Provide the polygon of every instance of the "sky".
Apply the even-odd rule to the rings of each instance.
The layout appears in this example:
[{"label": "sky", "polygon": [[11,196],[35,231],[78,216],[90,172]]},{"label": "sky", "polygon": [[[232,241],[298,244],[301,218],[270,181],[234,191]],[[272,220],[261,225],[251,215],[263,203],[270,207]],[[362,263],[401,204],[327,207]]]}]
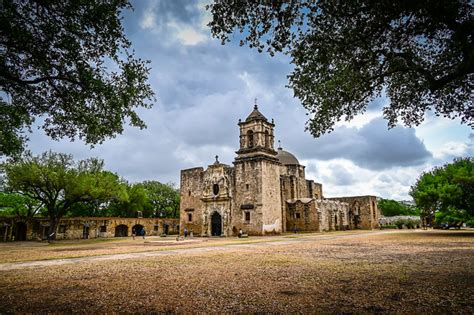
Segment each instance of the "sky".
[{"label": "sky", "polygon": [[267,118],[275,121],[275,139],[281,140],[283,149],[293,153],[306,168],[306,178],[322,183],[324,197],[371,195],[399,200],[409,200],[408,191],[422,172],[451,161],[456,157],[474,156],[474,131],[458,121],[437,117],[428,113],[424,123],[415,128],[396,127],[388,130],[386,121],[382,119],[381,107],[389,105],[389,99],[381,98],[369,104],[367,112],[350,122],[339,122],[334,131],[317,139],[305,132],[306,112],[287,85],[287,76],[292,70],[289,57],[282,55],[270,56],[245,47],[240,47],[237,39],[225,45],[212,38],[207,24],[210,18],[203,1],[152,0],[146,1],[132,1],[135,10],[123,13],[123,25],[137,57],[151,61],[149,82],[156,94],[157,100],[152,109],[141,109],[137,111],[148,127],[143,130],[126,126],[124,133],[93,148],[79,141],[71,142],[66,139],[54,141],[45,136],[40,129],[30,135],[29,149],[37,155],[48,150],[72,154],[77,160],[96,156],[104,160],[106,169],[116,172],[130,182],[152,180],[179,185],[180,169],[211,165],[218,154],[221,163],[232,165],[239,142],[238,119],[245,119],[252,110],[256,98],[260,110]]}]

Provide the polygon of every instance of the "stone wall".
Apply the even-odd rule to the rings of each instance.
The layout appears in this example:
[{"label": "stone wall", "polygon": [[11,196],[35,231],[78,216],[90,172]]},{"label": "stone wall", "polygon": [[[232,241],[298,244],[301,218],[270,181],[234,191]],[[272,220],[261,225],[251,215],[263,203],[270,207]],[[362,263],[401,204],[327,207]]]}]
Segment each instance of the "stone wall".
[{"label": "stone wall", "polygon": [[286,221],[286,229],[288,232],[297,231],[320,231],[319,224],[318,214],[316,210],[316,204],[313,199],[306,198],[306,199],[291,201],[287,202]]},{"label": "stone wall", "polygon": [[180,186],[180,218],[181,234],[185,226],[189,231],[193,230],[194,235],[199,235],[203,233],[202,228],[203,204],[201,200],[203,189],[204,170],[202,167],[198,167],[181,171]]},{"label": "stone wall", "polygon": [[260,163],[262,163],[262,228],[261,233],[266,234],[278,234],[282,232],[282,225],[283,221],[281,209],[281,204],[282,202],[279,181],[280,183],[280,163],[264,160]]},{"label": "stone wall", "polygon": [[333,200],[328,200],[316,200],[316,207],[318,214],[319,223],[319,227],[320,231],[324,231],[345,230],[350,229],[349,222],[349,204]]},{"label": "stone wall", "polygon": [[[130,218],[108,217],[74,217],[61,219],[57,229],[56,240],[67,239],[106,238],[115,237],[126,237],[132,235],[132,229],[135,227],[137,231],[144,227],[147,236],[155,236],[163,234],[177,234],[179,229],[179,220],[170,218]],[[0,219],[0,240],[45,240],[50,232],[49,229],[50,223],[48,218],[38,218],[26,219],[15,217],[4,217]]]},{"label": "stone wall", "polygon": [[375,196],[355,196],[351,197],[343,197],[327,198],[332,200],[345,202],[349,204],[350,226],[351,229],[357,228],[366,229],[375,229],[379,228],[379,224],[380,212],[377,206],[377,200]]}]

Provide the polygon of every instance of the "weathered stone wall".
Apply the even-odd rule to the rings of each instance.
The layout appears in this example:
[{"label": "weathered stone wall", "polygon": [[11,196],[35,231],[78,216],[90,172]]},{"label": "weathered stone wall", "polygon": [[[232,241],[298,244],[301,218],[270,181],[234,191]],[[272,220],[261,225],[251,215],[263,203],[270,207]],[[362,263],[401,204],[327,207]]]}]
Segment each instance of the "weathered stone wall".
[{"label": "weathered stone wall", "polygon": [[349,205],[346,203],[337,201],[329,200],[316,200],[316,206],[318,213],[319,225],[320,231],[346,230],[350,228],[349,223],[349,218],[348,214],[349,210]]},{"label": "weathered stone wall", "polygon": [[[174,234],[178,233],[179,226],[179,220],[170,218],[130,218],[108,217],[74,217],[61,219],[57,229],[56,240],[67,239],[104,238],[124,236],[131,236],[134,226],[138,231],[138,225],[144,228],[147,236],[154,236],[164,234]],[[31,240],[40,240],[47,239],[47,235],[50,233],[49,229],[50,223],[48,218],[40,218],[24,219],[15,217],[13,218],[0,218],[0,224],[3,228],[0,236],[0,240]],[[24,227],[25,233],[21,232]]]},{"label": "weathered stone wall", "polygon": [[318,214],[316,210],[316,204],[314,200],[310,199],[305,199],[303,200],[297,200],[293,202],[287,202],[286,221],[286,229],[288,232],[295,231],[320,231],[319,224]]},{"label": "weathered stone wall", "polygon": [[306,180],[307,191],[307,197],[310,198],[319,199],[323,199],[322,184],[314,182],[313,180]]},{"label": "weathered stone wall", "polygon": [[279,181],[280,183],[280,164],[272,161],[263,160],[262,163],[262,217],[263,224],[262,229],[262,234],[276,234],[282,232],[283,216],[281,209],[281,202],[282,204]]},{"label": "weathered stone wall", "polygon": [[[263,218],[262,213],[262,159],[247,159],[249,160],[234,161],[235,169],[235,191],[233,204],[232,227],[234,234],[238,232],[241,229],[250,235],[261,235],[262,231]],[[248,212],[251,220],[246,220],[246,212]]]},{"label": "weathered stone wall", "polygon": [[203,204],[201,200],[203,192],[204,169],[202,167],[198,167],[181,171],[180,188],[180,222],[181,234],[185,227],[190,231],[193,230],[194,235],[199,235],[203,233],[202,228]]},{"label": "weathered stone wall", "polygon": [[351,197],[341,197],[329,198],[327,199],[340,201],[345,202],[349,204],[349,212],[350,218],[352,222],[350,222],[350,228],[373,229],[379,228],[379,224],[380,212],[377,205],[377,200],[375,196],[353,196]]}]

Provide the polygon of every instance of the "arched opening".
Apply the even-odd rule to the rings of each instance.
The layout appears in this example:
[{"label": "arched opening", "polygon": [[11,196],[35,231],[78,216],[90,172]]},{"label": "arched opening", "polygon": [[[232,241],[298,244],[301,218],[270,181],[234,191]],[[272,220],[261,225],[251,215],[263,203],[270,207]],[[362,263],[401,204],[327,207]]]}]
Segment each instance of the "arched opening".
[{"label": "arched opening", "polygon": [[128,236],[128,226],[123,224],[116,226],[115,231],[115,237],[124,237]]},{"label": "arched opening", "polygon": [[4,224],[5,225],[0,225],[0,240],[2,241],[6,241],[7,239],[9,227],[8,225]]},{"label": "arched opening", "polygon": [[360,205],[358,201],[355,201],[352,205],[353,220],[352,223],[355,229],[356,228],[357,230],[360,220]]},{"label": "arched opening", "polygon": [[213,187],[213,193],[214,195],[218,195],[219,193],[219,186],[218,184],[214,184]]},{"label": "arched opening", "polygon": [[374,201],[372,199],[372,207],[373,215],[373,219],[376,220],[376,206]]},{"label": "arched opening", "polygon": [[270,142],[269,135],[268,131],[265,131],[265,146],[266,148],[270,148]]},{"label": "arched opening", "polygon": [[83,227],[83,239],[88,239],[89,237],[89,230],[90,230],[89,226],[85,225]]},{"label": "arched opening", "polygon": [[222,221],[221,216],[218,212],[214,212],[211,218],[211,235],[214,236],[220,236],[222,233]]},{"label": "arched opening", "polygon": [[135,231],[135,235],[139,236],[143,236],[145,234],[145,230],[143,225],[139,224],[137,224],[132,227],[132,234],[134,230]]},{"label": "arched opening", "polygon": [[169,225],[167,224],[163,224],[163,232],[166,236],[169,232]]},{"label": "arched opening", "polygon": [[253,148],[254,144],[253,131],[251,130],[250,129],[247,133],[247,138],[248,148]]},{"label": "arched opening", "polygon": [[26,241],[27,227],[26,223],[22,222],[16,222],[14,226],[13,233],[14,239],[17,241]]}]

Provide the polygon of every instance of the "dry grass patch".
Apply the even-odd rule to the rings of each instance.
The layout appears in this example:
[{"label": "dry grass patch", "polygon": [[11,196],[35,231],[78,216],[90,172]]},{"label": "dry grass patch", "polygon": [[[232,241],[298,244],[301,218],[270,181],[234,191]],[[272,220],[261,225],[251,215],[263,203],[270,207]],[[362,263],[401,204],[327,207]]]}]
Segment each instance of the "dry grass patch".
[{"label": "dry grass patch", "polygon": [[185,252],[176,255],[102,262],[92,262],[43,268],[8,271],[0,273],[0,312],[166,312],[178,313],[193,312],[290,312],[315,313],[474,313],[474,267],[474,236],[435,234],[424,236],[418,232],[400,234],[360,235],[354,238],[336,235],[332,239],[308,238],[291,240],[287,243],[229,247],[224,251],[213,251],[190,254]]}]

